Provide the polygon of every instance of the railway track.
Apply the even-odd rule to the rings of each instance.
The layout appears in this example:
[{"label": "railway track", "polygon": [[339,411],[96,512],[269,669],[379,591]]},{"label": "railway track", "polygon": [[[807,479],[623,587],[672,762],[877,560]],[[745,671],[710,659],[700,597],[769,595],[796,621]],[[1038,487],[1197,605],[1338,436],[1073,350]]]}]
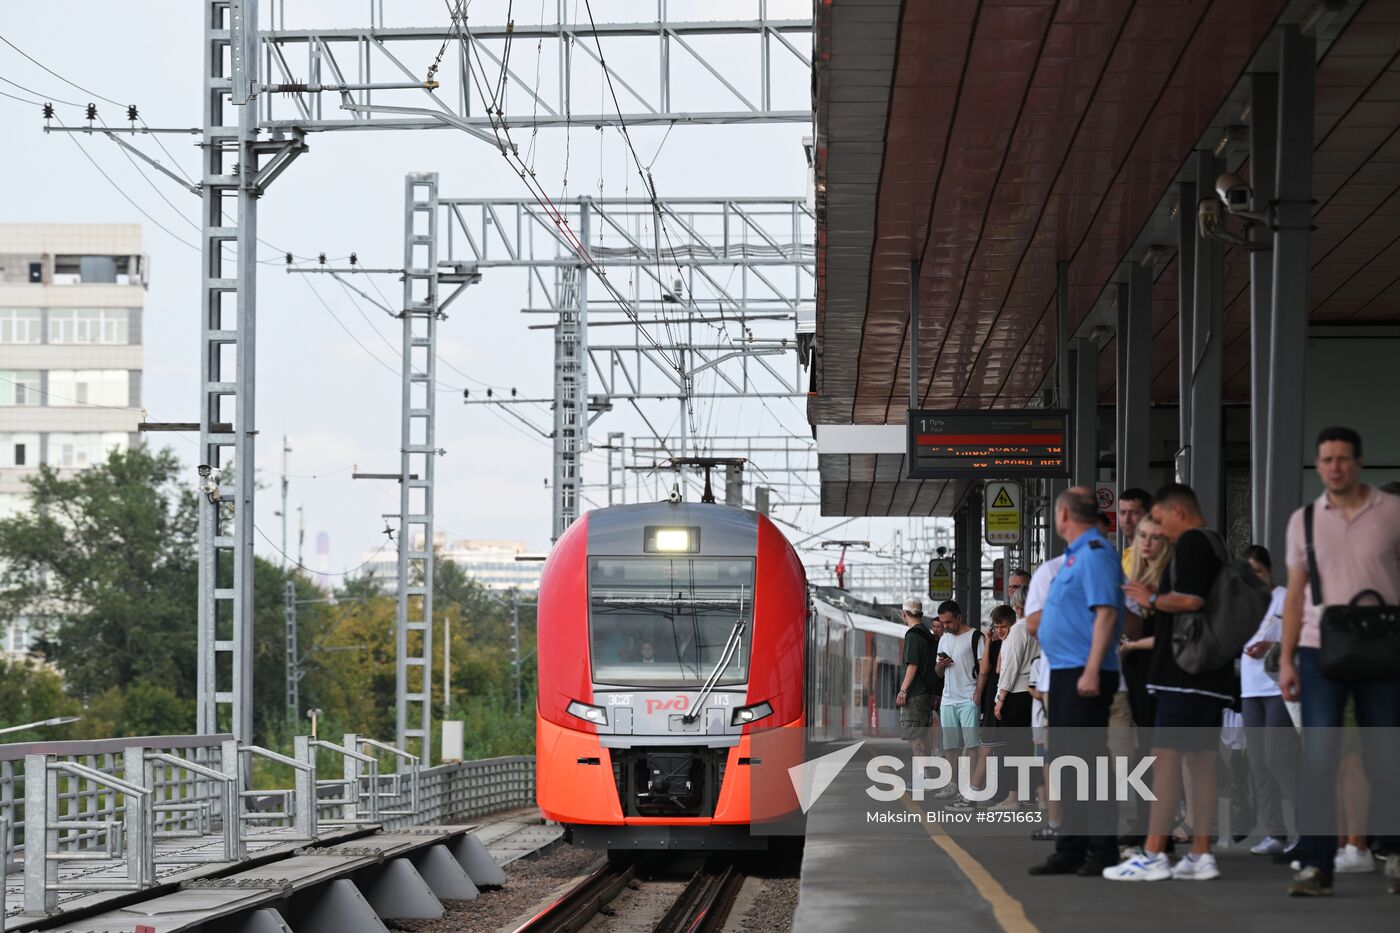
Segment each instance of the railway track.
[{"label": "railway track", "polygon": [[[651,879],[641,876],[636,866],[609,862],[596,870],[517,929],[514,933],[577,933],[601,914],[608,914],[608,905],[628,888],[652,883]],[[723,928],[734,900],[744,881],[745,873],[732,863],[709,859],[691,878],[654,929],[656,933],[716,933]]]},{"label": "railway track", "polygon": [[655,929],[655,933],[717,933],[723,928],[734,900],[744,882],[744,873],[732,863],[707,862],[695,875],[680,896]]}]

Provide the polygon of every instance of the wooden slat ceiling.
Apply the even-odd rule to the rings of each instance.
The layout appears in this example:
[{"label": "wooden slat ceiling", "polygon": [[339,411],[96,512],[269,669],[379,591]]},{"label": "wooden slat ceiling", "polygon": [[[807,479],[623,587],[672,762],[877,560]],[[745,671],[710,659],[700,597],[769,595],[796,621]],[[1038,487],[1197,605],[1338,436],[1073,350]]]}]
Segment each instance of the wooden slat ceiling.
[{"label": "wooden slat ceiling", "polygon": [[[809,413],[814,423],[902,423],[909,393],[907,332],[910,258],[921,257],[920,399],[926,407],[1023,407],[1052,366],[1056,262],[1068,257],[1073,327],[1093,306],[1286,5],[1284,0],[1015,0],[906,0],[895,23],[839,22],[840,1],[819,11],[817,89],[819,268],[816,368]],[[1318,66],[1315,186],[1319,206],[1313,252],[1312,316],[1317,321],[1395,321],[1400,311],[1400,3],[1370,2],[1359,10]],[[823,512],[836,514],[948,514],[950,486],[938,482],[935,491],[865,488],[891,475],[878,458],[823,458]],[[1248,398],[1248,278],[1244,255],[1230,251],[1226,264],[1227,398]],[[1176,398],[1176,266],[1162,269],[1154,291],[1153,400],[1168,403]],[[1114,397],[1113,343],[1101,355],[1100,382],[1106,401]],[[841,112],[837,102],[878,99],[882,75],[888,83],[877,107]],[[893,42],[893,63],[878,58],[879,42]],[[842,70],[845,48],[858,60]]]},{"label": "wooden slat ceiling", "polygon": [[[1315,230],[1311,254],[1310,320],[1316,323],[1393,323],[1400,320],[1400,3],[1372,3],[1362,6],[1319,63],[1316,79],[1314,166]],[[1232,249],[1226,253],[1225,301],[1226,305],[1225,398],[1232,403],[1250,400],[1249,285],[1247,256]],[[1174,259],[1165,266],[1154,288],[1153,400],[1162,404],[1177,400],[1177,268]],[[1115,399],[1115,344],[1111,341],[1099,355],[1099,384],[1104,402]]]}]

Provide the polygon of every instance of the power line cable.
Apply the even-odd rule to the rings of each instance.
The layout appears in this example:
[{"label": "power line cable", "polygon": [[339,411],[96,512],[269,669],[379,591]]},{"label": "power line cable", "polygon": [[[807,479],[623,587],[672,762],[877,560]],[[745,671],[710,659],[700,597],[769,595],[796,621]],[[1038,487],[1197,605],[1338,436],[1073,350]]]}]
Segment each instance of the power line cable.
[{"label": "power line cable", "polygon": [[400,376],[398,369],[382,360],[363,343],[343,322],[311,282],[309,276],[300,276],[316,299],[343,331],[369,356],[376,362],[396,377]]},{"label": "power line cable", "polygon": [[[88,152],[74,133],[66,134],[74,143],[93,166],[124,199],[143,216],[154,225],[173,239],[196,251],[202,251],[200,246],[185,239],[157,220],[134,200],[101,166]],[[61,120],[55,117],[60,126],[66,126]]]},{"label": "power line cable", "polygon": [[357,573],[376,560],[392,541],[392,537],[387,537],[381,546],[368,559],[358,566],[348,570],[337,572],[313,570],[285,552],[255,523],[253,527],[269,546],[297,569],[310,573],[318,574],[324,576],[336,576],[340,577],[349,576]]},{"label": "power line cable", "polygon": [[15,51],[43,70],[59,80],[100,100],[118,106],[127,106],[116,101],[92,91],[54,71],[25,52],[3,35],[0,35],[0,41],[11,47]]},{"label": "power line cable", "polygon": [[43,106],[39,101],[32,101],[4,91],[0,91],[0,96],[2,96],[32,106]]},{"label": "power line cable", "polygon": [[[24,388],[29,392],[47,397],[69,402],[75,405],[84,407],[118,411],[139,413],[144,417],[147,413],[147,409],[130,406],[116,406],[74,399],[35,387],[27,383],[12,380],[0,375],[0,381],[18,387]],[[29,407],[27,406],[14,406],[18,407]],[[66,406],[53,406],[57,407],[68,407]]]},{"label": "power line cable", "polygon": [[[0,76],[0,81],[40,98],[47,102],[52,102],[81,109],[84,105],[52,96],[20,84],[10,79]],[[40,102],[31,102],[37,104]]]}]

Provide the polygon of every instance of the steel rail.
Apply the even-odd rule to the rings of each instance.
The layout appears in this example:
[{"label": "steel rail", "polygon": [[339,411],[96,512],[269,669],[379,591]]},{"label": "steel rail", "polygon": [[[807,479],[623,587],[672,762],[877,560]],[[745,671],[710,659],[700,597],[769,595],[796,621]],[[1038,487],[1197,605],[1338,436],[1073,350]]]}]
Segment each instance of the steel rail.
[{"label": "steel rail", "polygon": [[698,870],[671,908],[655,928],[655,933],[717,933],[724,928],[731,907],[744,881],[744,874],[733,862],[721,863],[711,860]]},{"label": "steel rail", "polygon": [[634,866],[623,866],[610,861],[600,867],[552,903],[516,929],[515,933],[576,933],[614,899],[635,879],[636,870]]}]

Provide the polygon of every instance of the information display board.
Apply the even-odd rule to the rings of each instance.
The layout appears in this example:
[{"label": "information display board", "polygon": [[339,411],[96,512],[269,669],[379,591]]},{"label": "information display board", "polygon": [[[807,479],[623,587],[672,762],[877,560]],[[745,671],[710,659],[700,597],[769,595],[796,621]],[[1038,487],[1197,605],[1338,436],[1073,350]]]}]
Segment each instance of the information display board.
[{"label": "information display board", "polygon": [[1064,479],[1071,477],[1067,447],[1070,436],[1070,414],[1067,410],[910,410],[908,418],[908,479],[996,479],[1029,478]]}]

